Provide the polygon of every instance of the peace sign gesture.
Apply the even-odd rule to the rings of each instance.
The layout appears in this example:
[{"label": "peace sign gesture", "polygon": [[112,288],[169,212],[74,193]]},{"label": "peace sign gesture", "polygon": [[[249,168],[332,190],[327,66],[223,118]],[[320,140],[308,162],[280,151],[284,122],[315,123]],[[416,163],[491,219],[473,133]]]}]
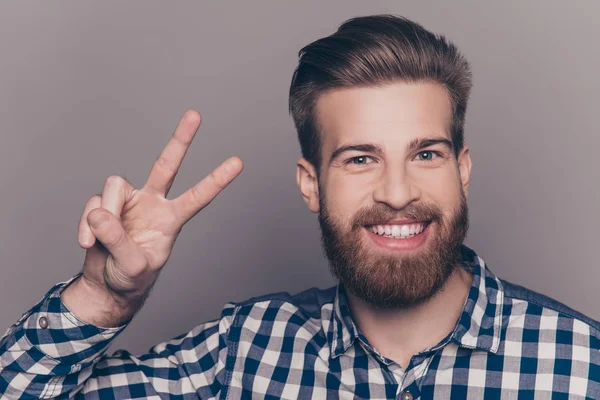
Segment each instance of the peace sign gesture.
[{"label": "peace sign gesture", "polygon": [[63,292],[62,298],[68,308],[80,318],[88,322],[103,326],[116,326],[130,319],[140,307],[170,255],[176,239],[184,224],[210,203],[221,191],[242,172],[242,161],[236,157],[229,158],[193,187],[173,200],[166,199],[179,168],[201,122],[200,114],[192,109],[184,113],[169,141],[153,165],[148,179],[143,188],[136,189],[122,177],[114,175],[107,178],[101,195],[91,197],[85,206],[79,226],[78,237],[80,246],[87,249],[82,276]]}]

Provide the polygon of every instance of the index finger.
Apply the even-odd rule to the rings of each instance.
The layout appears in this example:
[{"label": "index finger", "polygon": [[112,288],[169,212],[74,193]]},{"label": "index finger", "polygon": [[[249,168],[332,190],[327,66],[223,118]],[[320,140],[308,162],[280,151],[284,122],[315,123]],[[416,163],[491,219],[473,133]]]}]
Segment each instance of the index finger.
[{"label": "index finger", "polygon": [[191,109],[186,111],[180,120],[172,136],[158,158],[154,163],[147,181],[143,188],[148,191],[158,193],[166,197],[174,181],[176,175],[186,153],[201,123],[201,115],[196,111]]},{"label": "index finger", "polygon": [[198,183],[177,198],[172,200],[172,202],[180,224],[182,226],[202,209],[208,205],[214,198],[240,174],[243,168],[243,164],[241,159],[237,157],[231,157],[224,162]]}]

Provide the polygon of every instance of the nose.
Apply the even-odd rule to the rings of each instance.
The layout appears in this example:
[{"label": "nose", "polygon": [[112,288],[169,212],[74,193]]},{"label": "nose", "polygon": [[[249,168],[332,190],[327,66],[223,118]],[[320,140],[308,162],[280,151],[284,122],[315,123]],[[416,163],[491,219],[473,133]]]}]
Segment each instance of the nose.
[{"label": "nose", "polygon": [[375,202],[384,203],[390,207],[396,209],[402,209],[420,198],[421,192],[417,185],[414,184],[407,175],[405,169],[401,167],[396,167],[392,168],[387,168],[383,174],[379,183],[373,193],[373,198]]}]

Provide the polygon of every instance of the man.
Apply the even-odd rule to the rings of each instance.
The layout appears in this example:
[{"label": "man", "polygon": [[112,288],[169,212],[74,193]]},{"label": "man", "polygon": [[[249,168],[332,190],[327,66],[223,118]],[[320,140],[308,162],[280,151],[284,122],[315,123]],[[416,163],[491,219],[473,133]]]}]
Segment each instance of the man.
[{"label": "man", "polygon": [[86,204],[79,227],[79,244],[87,250],[82,274],[52,288],[44,298],[8,330],[0,345],[0,391],[8,398],[241,398],[514,398],[600,398],[600,324],[551,299],[495,277],[476,253],[462,244],[468,229],[467,197],[471,168],[469,149],[464,145],[463,128],[471,81],[469,65],[453,44],[411,21],[393,16],[372,16],[348,20],[334,34],[303,47],[290,89],[290,107],[303,153],[297,165],[297,183],[310,211],[318,214],[325,252],[339,285],[326,290],[311,289],[296,295],[277,293],[225,305],[219,319],[199,325],[185,335],[153,347],[149,354],[136,357],[123,350],[107,357],[103,351],[140,309],[184,224],[215,198],[242,170],[241,159],[232,157],[176,200],[165,199],[200,122],[199,113],[187,111],[155,164],[143,189],[136,189],[118,175],[107,178],[101,195],[92,197]]}]

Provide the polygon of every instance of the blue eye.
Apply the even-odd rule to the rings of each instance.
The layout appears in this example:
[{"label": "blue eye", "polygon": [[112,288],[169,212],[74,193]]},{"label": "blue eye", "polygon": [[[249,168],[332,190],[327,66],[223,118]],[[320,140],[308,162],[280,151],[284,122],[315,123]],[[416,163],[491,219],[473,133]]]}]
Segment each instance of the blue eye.
[{"label": "blue eye", "polygon": [[439,156],[439,153],[434,151],[422,151],[417,154],[417,157],[422,161],[430,161],[433,159],[434,155]]},{"label": "blue eye", "polygon": [[372,160],[372,158],[368,156],[356,156],[358,157],[353,157],[347,160],[345,163],[346,164],[363,165],[370,164],[370,162],[368,162],[369,159]]}]

